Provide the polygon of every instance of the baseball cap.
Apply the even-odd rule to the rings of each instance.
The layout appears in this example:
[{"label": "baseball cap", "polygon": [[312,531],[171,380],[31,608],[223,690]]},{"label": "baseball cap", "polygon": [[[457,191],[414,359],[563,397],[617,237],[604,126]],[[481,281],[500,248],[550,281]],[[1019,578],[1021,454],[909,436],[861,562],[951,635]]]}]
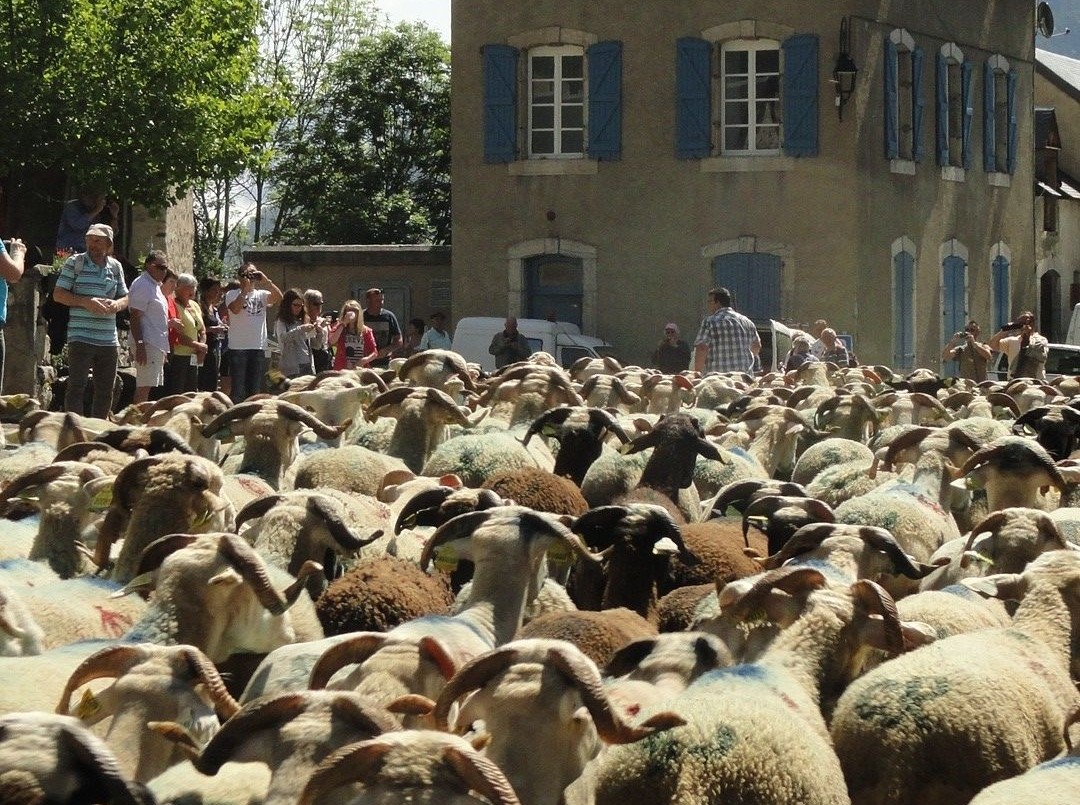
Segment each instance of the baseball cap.
[{"label": "baseball cap", "polygon": [[113,231],[111,227],[105,224],[96,223],[90,226],[86,232],[86,236],[95,236],[104,237],[111,241],[113,240]]}]

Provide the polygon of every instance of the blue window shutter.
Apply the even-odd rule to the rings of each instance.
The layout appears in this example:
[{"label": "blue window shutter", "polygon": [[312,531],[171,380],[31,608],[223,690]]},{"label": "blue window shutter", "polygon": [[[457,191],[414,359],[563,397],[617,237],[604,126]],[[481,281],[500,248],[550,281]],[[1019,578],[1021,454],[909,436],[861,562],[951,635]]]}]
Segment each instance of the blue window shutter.
[{"label": "blue window shutter", "polygon": [[971,169],[973,162],[973,151],[972,134],[974,111],[974,104],[972,88],[973,64],[968,61],[961,63],[961,103],[963,115],[962,120],[962,164],[965,169]]},{"label": "blue window shutter", "polygon": [[989,173],[996,171],[996,134],[995,125],[996,119],[995,106],[996,102],[995,71],[989,62],[984,62],[984,87],[983,100],[984,104],[983,125],[983,146],[984,170]]},{"label": "blue window shutter", "polygon": [[923,89],[923,76],[925,57],[925,51],[917,46],[912,53],[912,130],[912,157],[915,162],[919,162],[923,159],[925,152],[922,134],[925,106],[925,99]]},{"label": "blue window shutter", "polygon": [[1016,99],[1018,75],[1015,70],[1009,73],[1007,77],[1007,97],[1008,133],[1007,170],[1009,174],[1014,174],[1016,167],[1018,127],[1017,118],[1017,104]]},{"label": "blue window shutter", "polygon": [[621,155],[622,93],[622,43],[618,41],[606,41],[593,44],[587,50],[587,59],[589,80],[588,97],[589,109],[587,154],[596,160],[618,160]]},{"label": "blue window shutter", "polygon": [[893,366],[905,369],[914,368],[915,353],[914,344],[914,275],[915,263],[914,256],[908,252],[901,252],[893,258],[893,341],[894,345]]},{"label": "blue window shutter", "polygon": [[482,57],[484,76],[484,158],[486,163],[503,163],[515,161],[517,154],[517,64],[519,51],[511,46],[496,44],[489,44],[482,47]]},{"label": "blue window shutter", "polygon": [[677,39],[676,90],[677,101],[676,118],[676,155],[682,159],[704,158],[710,156],[712,126],[711,95],[710,44],[705,40],[689,37]]},{"label": "blue window shutter", "polygon": [[898,51],[896,46],[888,37],[885,41],[884,54],[884,121],[885,153],[886,159],[895,159],[899,157],[898,117]]},{"label": "blue window shutter", "polygon": [[783,132],[784,152],[789,156],[818,156],[818,36],[813,34],[799,34],[789,38],[781,44],[784,55],[783,80]]},{"label": "blue window shutter", "polygon": [[937,59],[936,94],[937,106],[937,155],[938,163],[943,166],[949,164],[949,124],[948,75],[948,66],[947,59],[938,52]]}]

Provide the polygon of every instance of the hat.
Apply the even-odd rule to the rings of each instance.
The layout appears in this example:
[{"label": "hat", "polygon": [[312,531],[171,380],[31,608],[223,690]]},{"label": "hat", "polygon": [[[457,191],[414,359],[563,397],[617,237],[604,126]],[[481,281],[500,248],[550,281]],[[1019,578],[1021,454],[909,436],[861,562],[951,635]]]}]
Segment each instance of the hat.
[{"label": "hat", "polygon": [[110,226],[98,223],[90,226],[86,232],[86,236],[94,236],[105,237],[111,242],[113,239],[113,231]]},{"label": "hat", "polygon": [[376,294],[381,294],[382,290],[380,288],[374,287],[368,289],[365,293],[365,297],[369,297]]},{"label": "hat", "polygon": [[677,333],[679,332],[679,328],[678,328],[677,324],[673,323],[674,322],[670,322],[665,325],[665,331],[672,330]]}]

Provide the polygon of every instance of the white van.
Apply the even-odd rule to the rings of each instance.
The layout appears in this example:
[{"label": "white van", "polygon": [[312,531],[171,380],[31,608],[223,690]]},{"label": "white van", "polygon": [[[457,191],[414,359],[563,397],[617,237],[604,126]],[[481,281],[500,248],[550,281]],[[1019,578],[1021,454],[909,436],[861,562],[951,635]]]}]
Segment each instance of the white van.
[{"label": "white van", "polygon": [[[590,336],[582,335],[578,326],[568,322],[518,318],[518,328],[532,346],[534,352],[543,351],[553,355],[561,367],[570,368],[579,358],[613,356],[613,345],[601,339]],[[488,352],[493,336],[504,329],[505,317],[466,317],[458,321],[454,334],[452,349],[462,355],[467,361],[477,363],[486,371],[495,371],[495,357]]]}]

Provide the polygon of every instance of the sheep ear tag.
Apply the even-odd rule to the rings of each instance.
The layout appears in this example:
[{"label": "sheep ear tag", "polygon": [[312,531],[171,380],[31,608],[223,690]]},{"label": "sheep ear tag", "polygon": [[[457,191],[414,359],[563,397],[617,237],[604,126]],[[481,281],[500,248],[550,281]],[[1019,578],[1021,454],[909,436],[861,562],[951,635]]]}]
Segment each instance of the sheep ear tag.
[{"label": "sheep ear tag", "polygon": [[74,716],[82,720],[87,720],[95,716],[101,709],[101,704],[88,688],[84,692],[78,704],[73,712]]},{"label": "sheep ear tag", "polygon": [[573,561],[573,555],[568,545],[561,541],[553,544],[548,550],[546,555],[549,560],[559,565],[570,565]]},{"label": "sheep ear tag", "polygon": [[100,512],[108,510],[112,504],[113,496],[113,487],[111,483],[94,492],[89,504],[89,510],[92,512]]},{"label": "sheep ear tag", "polygon": [[435,554],[434,565],[438,570],[450,572],[456,568],[459,558],[457,553],[454,549],[447,546],[441,546]]}]

